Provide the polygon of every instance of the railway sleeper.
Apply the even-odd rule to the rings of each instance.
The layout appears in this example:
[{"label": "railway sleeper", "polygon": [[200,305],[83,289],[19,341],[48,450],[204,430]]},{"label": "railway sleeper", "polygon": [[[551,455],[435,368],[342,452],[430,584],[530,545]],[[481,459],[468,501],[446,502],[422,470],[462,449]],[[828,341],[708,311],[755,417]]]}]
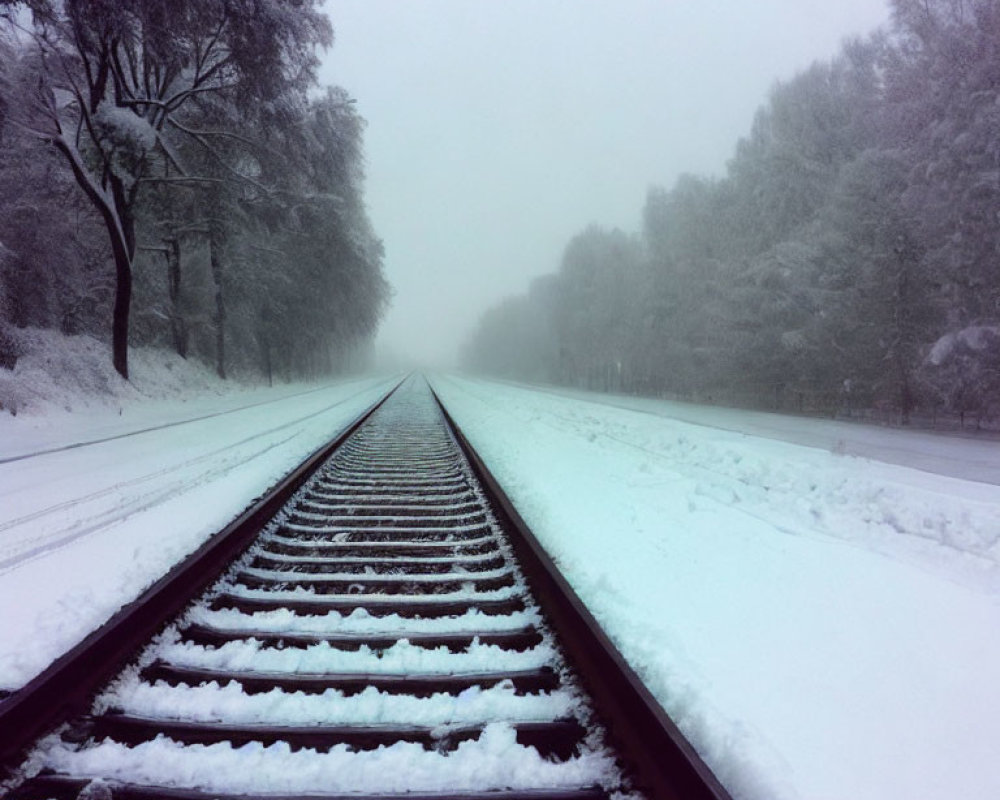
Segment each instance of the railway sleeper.
[{"label": "railway sleeper", "polygon": [[451,652],[462,652],[475,642],[513,651],[524,651],[537,646],[543,641],[542,634],[532,626],[512,631],[474,631],[451,633],[429,633],[401,632],[393,635],[364,633],[352,634],[275,632],[263,630],[221,629],[195,624],[181,629],[180,634],[182,641],[205,646],[221,646],[231,641],[243,641],[252,639],[268,646],[275,646],[303,648],[323,643],[340,650],[358,650],[365,647],[377,652],[387,649],[404,640],[415,646],[428,649],[446,648]]},{"label": "railway sleeper", "polygon": [[317,594],[336,594],[347,593],[392,595],[397,594],[411,595],[452,593],[464,588],[479,591],[490,591],[513,586],[515,582],[514,576],[509,574],[486,578],[477,577],[475,573],[449,573],[442,575],[374,575],[328,576],[321,573],[311,574],[289,571],[277,576],[265,576],[242,572],[237,573],[233,581],[248,588],[266,589],[278,587],[305,588]]},{"label": "railway sleeper", "polygon": [[[338,473],[342,475],[356,475],[410,478],[413,474],[413,465],[400,460],[393,461],[382,458],[361,459],[341,456],[338,460]],[[420,468],[426,474],[439,474],[443,476],[451,476],[459,473],[462,464],[453,453],[442,456],[420,456]]]},{"label": "railway sleeper", "polygon": [[197,686],[216,681],[220,686],[233,682],[239,683],[244,694],[257,694],[279,689],[286,692],[321,693],[331,689],[350,695],[361,693],[370,687],[380,692],[426,697],[436,694],[456,695],[473,687],[488,688],[509,682],[517,694],[534,694],[554,691],[562,685],[558,674],[550,667],[512,672],[453,674],[398,674],[356,673],[324,674],[211,670],[173,665],[163,662],[155,662],[141,671],[141,678],[150,683],[162,681],[172,686]]},{"label": "railway sleeper", "polygon": [[335,573],[344,574],[348,573],[366,575],[446,574],[457,566],[473,576],[477,573],[500,569],[507,563],[500,554],[487,554],[483,556],[463,556],[412,558],[400,557],[394,558],[306,557],[289,555],[281,557],[258,551],[249,561],[253,568],[275,570],[299,570],[322,574]]},{"label": "railway sleeper", "polygon": [[445,505],[451,503],[464,501],[475,496],[469,488],[443,487],[439,489],[424,486],[421,490],[407,493],[398,491],[388,492],[382,488],[374,487],[362,490],[353,488],[335,492],[325,491],[313,486],[302,498],[327,503],[352,503],[360,499],[367,502],[378,502],[388,508],[406,504]]},{"label": "railway sleeper", "polygon": [[[234,747],[254,742],[267,746],[284,742],[291,750],[310,749],[325,753],[340,744],[354,750],[371,750],[401,742],[418,743],[426,749],[442,752],[453,751],[461,742],[478,740],[486,724],[431,726],[409,725],[358,725],[282,726],[192,722],[151,718],[115,713],[107,713],[89,719],[85,729],[93,741],[109,739],[132,747],[160,736],[187,745],[230,742]],[[587,734],[586,728],[575,718],[549,721],[511,722],[519,745],[535,748],[545,759],[566,760],[576,755]]]},{"label": "railway sleeper", "polygon": [[316,481],[309,486],[311,491],[336,492],[342,489],[380,493],[397,493],[401,491],[420,492],[426,490],[429,494],[471,490],[472,485],[467,476],[457,472],[444,478],[412,477],[406,480],[388,481],[376,481],[364,476],[343,474],[332,467],[318,474]]},{"label": "railway sleeper", "polygon": [[297,527],[348,528],[353,529],[376,528],[382,527],[408,529],[428,529],[446,531],[450,529],[467,530],[471,528],[487,528],[486,512],[481,508],[472,512],[443,514],[439,513],[420,515],[402,513],[370,515],[354,514],[343,510],[338,513],[322,513],[318,514],[294,509],[288,513],[291,524]]},{"label": "railway sleeper", "polygon": [[458,541],[379,541],[355,542],[349,541],[327,542],[314,540],[271,539],[261,542],[261,551],[279,554],[315,557],[328,557],[332,555],[353,557],[370,556],[376,559],[394,558],[399,556],[430,557],[453,554],[457,557],[497,552],[500,546],[492,536]]},{"label": "railway sleeper", "polygon": [[301,615],[335,612],[346,615],[362,609],[375,618],[394,614],[408,618],[442,618],[464,614],[476,610],[488,615],[506,615],[525,610],[526,606],[522,598],[451,600],[415,602],[402,602],[390,597],[360,596],[356,599],[329,599],[319,595],[308,599],[301,596],[285,597],[269,597],[242,596],[225,591],[211,599],[208,605],[212,610],[233,609],[247,614],[285,609]]},{"label": "railway sleeper", "polygon": [[372,475],[364,471],[338,470],[335,479],[328,478],[326,482],[320,481],[317,485],[322,488],[339,485],[360,488],[377,489],[381,491],[392,490],[418,491],[422,488],[432,486],[440,488],[460,486],[464,488],[471,488],[466,476],[457,470],[444,474],[434,474],[419,478],[402,475]]},{"label": "railway sleeper", "polygon": [[284,523],[279,527],[279,534],[306,541],[310,538],[329,541],[331,537],[338,537],[332,541],[351,542],[440,542],[460,544],[462,540],[478,539],[491,534],[491,530],[487,524],[479,522],[465,525],[442,526],[430,526],[425,523],[410,526],[394,524],[370,525],[356,525],[351,523],[321,524],[317,522],[312,524],[297,521]]},{"label": "railway sleeper", "polygon": [[[404,514],[411,518],[452,516],[459,517],[470,515],[482,515],[482,505],[472,500],[458,503],[423,503],[419,504],[409,503],[392,506],[382,503],[367,506],[355,503],[348,505],[346,512],[351,519],[369,516],[385,517],[388,511],[397,517]],[[297,505],[296,510],[335,516],[344,514],[346,504],[342,502],[327,502],[303,498]]]},{"label": "railway sleeper", "polygon": [[[101,791],[106,791],[105,800],[359,800],[359,794],[318,794],[299,795],[288,793],[276,794],[228,794],[192,789],[132,784],[113,781],[100,781]],[[379,800],[610,800],[609,792],[599,787],[584,787],[579,789],[493,790],[480,792],[438,793],[409,792],[396,794],[384,793],[365,796]],[[11,800],[77,800],[90,784],[90,779],[64,775],[43,773],[34,779],[31,784],[11,794]]]}]

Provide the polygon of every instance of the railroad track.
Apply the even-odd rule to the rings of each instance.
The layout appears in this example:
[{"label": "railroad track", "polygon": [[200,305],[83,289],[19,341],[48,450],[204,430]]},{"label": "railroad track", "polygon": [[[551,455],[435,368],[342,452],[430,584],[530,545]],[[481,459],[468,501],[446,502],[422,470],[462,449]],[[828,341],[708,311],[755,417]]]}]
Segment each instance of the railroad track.
[{"label": "railroad track", "polygon": [[281,489],[292,498],[274,513],[281,494],[233,526],[137,604],[25,689],[0,703],[0,755],[8,762],[4,795],[14,799],[75,798],[90,800],[334,797],[487,798],[538,800],[596,800],[626,793],[666,799],[725,800],[728,796],[622,661],[546,557],[495,482],[419,377],[411,377],[331,449],[311,478],[307,469]]}]

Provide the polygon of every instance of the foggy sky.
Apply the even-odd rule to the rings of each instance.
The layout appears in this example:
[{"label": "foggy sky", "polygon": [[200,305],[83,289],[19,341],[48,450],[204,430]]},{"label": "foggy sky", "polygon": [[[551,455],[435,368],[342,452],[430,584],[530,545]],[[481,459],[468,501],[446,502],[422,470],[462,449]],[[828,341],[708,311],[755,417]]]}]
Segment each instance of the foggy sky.
[{"label": "foggy sky", "polygon": [[592,222],[637,232],[648,186],[671,186],[679,174],[721,175],[739,137],[748,134],[754,113],[776,80],[789,78],[813,61],[834,56],[844,36],[867,33],[888,19],[886,0],[498,0],[326,0],[337,38],[321,70],[321,82],[343,85],[355,98],[366,120],[367,198],[373,223],[386,248],[386,273],[396,292],[378,338],[379,350],[426,365],[449,365],[481,313],[501,297],[524,291],[532,278],[556,270],[567,240]]}]

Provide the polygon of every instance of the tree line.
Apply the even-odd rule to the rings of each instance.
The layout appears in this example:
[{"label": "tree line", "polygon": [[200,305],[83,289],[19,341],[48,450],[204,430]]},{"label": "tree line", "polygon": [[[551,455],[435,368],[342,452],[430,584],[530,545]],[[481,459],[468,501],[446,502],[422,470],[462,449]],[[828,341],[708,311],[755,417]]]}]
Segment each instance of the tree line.
[{"label": "tree line", "polygon": [[109,338],[115,370],[127,379],[129,345],[156,344],[212,362],[222,378],[236,366],[268,375],[329,373],[371,339],[390,293],[382,271],[383,247],[372,229],[363,203],[363,121],[344,89],[318,86],[319,51],[332,45],[333,29],[315,0],[0,0],[0,365],[11,367],[18,357],[18,328],[32,326]]},{"label": "tree line", "polygon": [[535,280],[525,295],[506,299],[485,314],[464,351],[465,366],[504,376],[593,388],[785,409],[859,412],[877,409],[906,423],[914,413],[1000,416],[1000,6],[999,0],[893,0],[890,26],[869,36],[845,42],[837,56],[775,86],[720,178],[682,176],[671,189],[655,188],[648,193],[638,234],[590,226],[567,244],[558,272]]}]

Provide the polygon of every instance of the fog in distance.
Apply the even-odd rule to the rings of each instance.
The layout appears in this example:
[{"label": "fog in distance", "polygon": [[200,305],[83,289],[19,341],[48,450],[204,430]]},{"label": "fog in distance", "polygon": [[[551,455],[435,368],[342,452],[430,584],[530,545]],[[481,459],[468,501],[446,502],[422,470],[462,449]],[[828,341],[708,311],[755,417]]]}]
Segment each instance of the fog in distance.
[{"label": "fog in distance", "polygon": [[865,34],[888,20],[888,8],[882,0],[719,2],[698,3],[675,0],[506,0],[492,3],[463,0],[329,0],[327,7],[338,37],[321,70],[321,82],[343,85],[358,101],[358,109],[368,122],[366,137],[369,212],[386,249],[386,271],[395,293],[377,342],[383,359],[429,366],[450,366],[482,312],[505,295],[524,291],[532,278],[555,270],[567,241],[590,223],[636,231],[647,190],[652,185],[671,187],[679,174],[720,175],[775,81],[789,78],[815,60],[833,57],[845,37]]}]

